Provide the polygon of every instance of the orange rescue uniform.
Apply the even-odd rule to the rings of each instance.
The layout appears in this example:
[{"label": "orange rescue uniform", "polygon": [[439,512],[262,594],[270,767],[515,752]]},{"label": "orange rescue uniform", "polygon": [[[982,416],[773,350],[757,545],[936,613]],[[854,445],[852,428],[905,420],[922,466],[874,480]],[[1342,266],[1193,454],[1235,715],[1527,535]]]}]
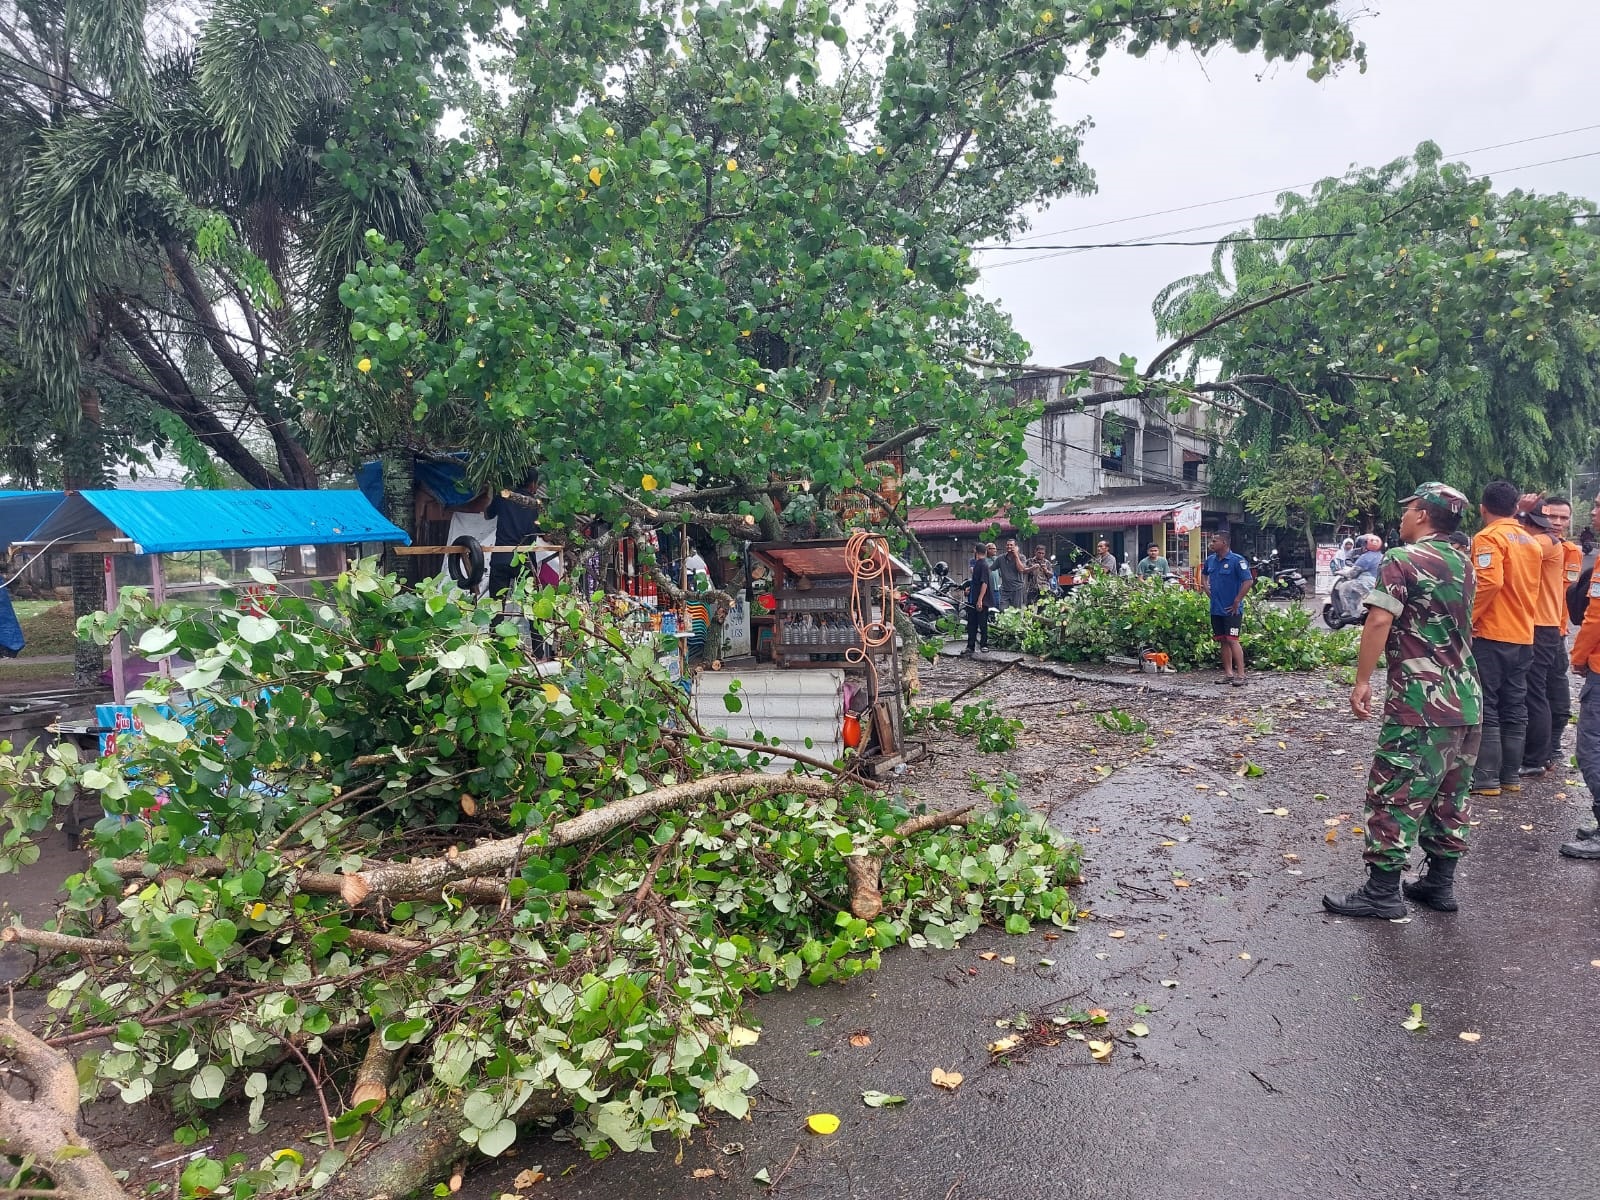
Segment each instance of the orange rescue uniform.
[{"label": "orange rescue uniform", "polygon": [[1589,586],[1588,594],[1589,600],[1584,619],[1575,638],[1570,655],[1570,662],[1573,670],[1582,673],[1600,671],[1600,572],[1597,572]]},{"label": "orange rescue uniform", "polygon": [[1542,551],[1541,587],[1535,613],[1535,625],[1539,627],[1555,627],[1565,633],[1567,622],[1566,592],[1569,585],[1576,582],[1580,573],[1583,554],[1580,547],[1568,541],[1555,539],[1552,535],[1541,533],[1534,536]]},{"label": "orange rescue uniform", "polygon": [[1503,517],[1490,522],[1473,538],[1472,553],[1476,584],[1471,631],[1475,637],[1518,645],[1532,645],[1542,586],[1544,555],[1540,545],[1514,517]]}]

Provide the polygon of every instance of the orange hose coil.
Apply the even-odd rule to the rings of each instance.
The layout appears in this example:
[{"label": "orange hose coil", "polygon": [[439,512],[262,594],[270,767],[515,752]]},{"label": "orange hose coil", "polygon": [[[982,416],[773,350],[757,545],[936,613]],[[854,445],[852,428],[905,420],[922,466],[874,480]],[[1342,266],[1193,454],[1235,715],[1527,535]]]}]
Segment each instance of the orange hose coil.
[{"label": "orange hose coil", "polygon": [[[884,540],[880,535],[859,531],[850,535],[846,548],[846,557],[852,581],[850,613],[852,622],[861,640],[861,646],[851,646],[845,653],[846,661],[854,663],[864,662],[871,678],[871,693],[875,698],[878,693],[877,673],[870,652],[888,644],[895,635],[893,620],[894,591],[893,568]],[[880,619],[874,620],[871,615],[871,591],[874,584],[879,590]],[[863,612],[863,590],[867,593],[866,608]],[[868,586],[864,589],[859,585],[864,581]]]}]

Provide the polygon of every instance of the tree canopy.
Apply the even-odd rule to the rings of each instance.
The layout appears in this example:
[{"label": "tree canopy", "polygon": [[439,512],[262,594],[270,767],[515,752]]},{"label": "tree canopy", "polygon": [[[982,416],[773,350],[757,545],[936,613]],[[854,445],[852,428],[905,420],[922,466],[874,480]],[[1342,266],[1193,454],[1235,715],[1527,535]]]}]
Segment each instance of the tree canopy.
[{"label": "tree canopy", "polygon": [[1240,406],[1231,434],[1232,454],[1218,462],[1217,481],[1267,519],[1321,522],[1376,515],[1424,479],[1439,478],[1472,493],[1494,477],[1564,489],[1569,472],[1590,454],[1600,413],[1600,239],[1594,202],[1566,195],[1494,190],[1491,180],[1447,161],[1426,142],[1413,157],[1322,182],[1307,195],[1285,194],[1276,210],[1218,243],[1210,271],[1170,284],[1154,307],[1162,330],[1179,338],[1173,355],[1178,386],[1193,385],[1209,365],[1218,369],[1204,390]]}]

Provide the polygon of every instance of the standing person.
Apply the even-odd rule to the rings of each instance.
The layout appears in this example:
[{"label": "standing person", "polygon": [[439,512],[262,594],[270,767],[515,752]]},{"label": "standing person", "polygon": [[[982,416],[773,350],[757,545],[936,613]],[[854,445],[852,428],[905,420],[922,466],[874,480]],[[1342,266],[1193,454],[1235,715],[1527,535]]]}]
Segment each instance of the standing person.
[{"label": "standing person", "polygon": [[1095,563],[1100,569],[1108,574],[1116,574],[1118,570],[1117,560],[1111,551],[1108,540],[1100,540],[1096,547]]},{"label": "standing person", "polygon": [[1138,578],[1164,578],[1169,572],[1168,560],[1160,554],[1160,547],[1152,542],[1147,548],[1146,556],[1140,559],[1136,568]]},{"label": "standing person", "polygon": [[1037,602],[1050,588],[1050,583],[1053,577],[1053,567],[1042,544],[1036,547],[1028,563],[1028,594],[1030,603]]},{"label": "standing person", "polygon": [[1535,615],[1533,654],[1527,690],[1528,730],[1519,776],[1540,779],[1559,761],[1562,736],[1571,716],[1571,694],[1565,636],[1567,621],[1566,590],[1580,576],[1582,549],[1567,539],[1572,513],[1570,501],[1563,497],[1524,496],[1519,507],[1526,513],[1528,530],[1540,547],[1542,555],[1541,584]]},{"label": "standing person", "polygon": [[1216,682],[1241,687],[1245,685],[1245,663],[1240,639],[1244,598],[1255,582],[1248,563],[1242,556],[1231,551],[1230,533],[1220,530],[1210,537],[1210,554],[1202,565],[1202,588],[1209,597],[1213,634],[1219,644],[1224,675]]},{"label": "standing person", "polygon": [[1485,487],[1479,509],[1484,525],[1473,539],[1472,556],[1477,585],[1472,617],[1473,649],[1483,691],[1482,742],[1472,783],[1472,793],[1489,797],[1522,790],[1519,776],[1527,734],[1527,684],[1533,654],[1535,611],[1539,598],[1543,556],[1539,545],[1515,518],[1520,497],[1515,487],[1507,481],[1494,481]]},{"label": "standing person", "polygon": [[[505,547],[525,546],[534,541],[540,511],[534,498],[538,484],[538,476],[536,472],[530,474],[509,494],[496,494],[485,510],[485,516],[496,521],[495,545]],[[510,550],[496,551],[491,555],[488,589],[490,596],[498,596],[508,590],[517,575],[526,574],[530,563],[525,555],[514,569],[513,563],[519,557]]]},{"label": "standing person", "polygon": [[1008,539],[998,565],[1005,608],[1023,608],[1028,565],[1021,556],[1015,539]]},{"label": "standing person", "polygon": [[987,650],[989,616],[994,604],[993,582],[987,559],[983,552],[984,547],[980,545],[976,549],[969,567],[969,581],[967,587],[967,606],[966,610],[967,638],[966,654],[970,655],[979,650]]},{"label": "standing person", "polygon": [[1364,814],[1366,883],[1344,898],[1322,897],[1326,909],[1344,916],[1395,919],[1408,912],[1400,896],[1400,880],[1412,846],[1419,843],[1427,856],[1427,875],[1405,886],[1405,897],[1438,910],[1456,911],[1452,878],[1470,834],[1469,786],[1479,742],[1482,699],[1471,648],[1473,574],[1466,554],[1448,540],[1468,505],[1465,494],[1439,483],[1423,483],[1409,499],[1400,519],[1403,544],[1384,555],[1376,586],[1365,598],[1367,610],[1350,704],[1356,719],[1370,719],[1372,695],[1370,679],[1381,653],[1386,661],[1387,691],[1378,743],[1368,780]]},{"label": "standing person", "polygon": [[[1591,806],[1597,822],[1596,827],[1577,830],[1573,839],[1559,847],[1563,856],[1580,859],[1600,859],[1600,580],[1592,577],[1588,589],[1589,602],[1572,647],[1570,658],[1571,670],[1582,677],[1575,741],[1576,756],[1580,772],[1590,793]],[[1600,533],[1600,496],[1596,496],[1589,527]]]},{"label": "standing person", "polygon": [[991,591],[991,610],[1002,611],[1007,607],[1000,571],[1000,558],[997,544],[992,542],[983,547],[988,568]]}]

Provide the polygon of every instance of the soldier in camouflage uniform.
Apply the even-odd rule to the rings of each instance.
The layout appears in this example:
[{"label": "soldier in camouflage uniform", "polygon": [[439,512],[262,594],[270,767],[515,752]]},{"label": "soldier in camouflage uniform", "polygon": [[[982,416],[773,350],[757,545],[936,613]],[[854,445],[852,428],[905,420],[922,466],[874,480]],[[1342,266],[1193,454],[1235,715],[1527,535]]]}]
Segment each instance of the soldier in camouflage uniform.
[{"label": "soldier in camouflage uniform", "polygon": [[1350,705],[1358,720],[1371,716],[1371,676],[1381,652],[1387,659],[1387,693],[1379,742],[1369,776],[1365,810],[1367,882],[1344,898],[1323,897],[1327,910],[1347,916],[1397,919],[1408,912],[1400,896],[1400,880],[1412,846],[1420,843],[1427,856],[1427,874],[1404,887],[1407,898],[1445,912],[1458,908],[1452,889],[1455,866],[1468,847],[1470,780],[1479,749],[1482,699],[1470,642],[1474,582],[1468,555],[1448,540],[1468,505],[1463,493],[1439,483],[1425,483],[1410,497],[1401,519],[1402,546],[1389,550],[1380,565],[1377,585],[1365,599],[1368,610]]}]

